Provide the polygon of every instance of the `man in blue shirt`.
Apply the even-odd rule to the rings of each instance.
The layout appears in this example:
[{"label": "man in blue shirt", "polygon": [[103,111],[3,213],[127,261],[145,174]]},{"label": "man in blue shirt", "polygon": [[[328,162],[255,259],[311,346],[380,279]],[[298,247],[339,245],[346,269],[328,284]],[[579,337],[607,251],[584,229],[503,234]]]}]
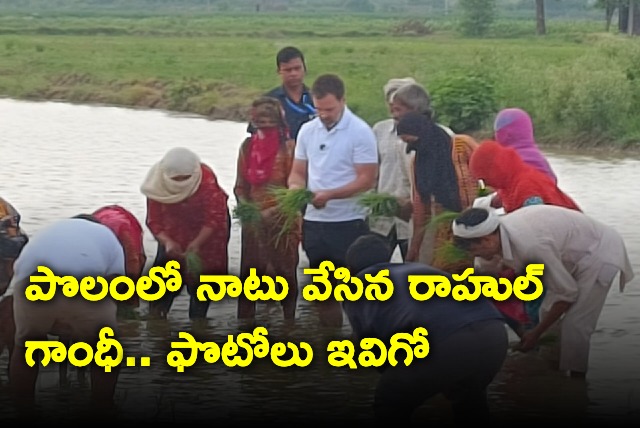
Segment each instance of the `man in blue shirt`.
[{"label": "man in blue shirt", "polygon": [[[352,274],[358,276],[366,285],[365,274],[374,275],[384,269],[389,269],[389,278],[394,285],[394,295],[385,302],[361,299],[357,301],[343,301],[343,308],[348,317],[354,334],[358,340],[364,338],[377,338],[388,343],[393,334],[402,332],[411,333],[417,327],[427,328],[430,350],[426,358],[415,360],[407,367],[401,362],[395,366],[382,366],[382,374],[375,391],[374,408],[377,421],[382,427],[392,423],[399,426],[408,426],[415,409],[422,405],[429,398],[441,393],[451,401],[454,420],[456,424],[478,423],[489,421],[489,408],[486,393],[487,387],[501,368],[507,352],[508,340],[504,319],[490,302],[481,298],[475,301],[457,301],[452,298],[442,298],[435,296],[428,300],[420,301],[414,300],[409,291],[408,275],[441,275],[451,277],[446,273],[420,263],[389,263],[391,252],[383,237],[369,233],[357,239],[349,248],[346,255],[347,265]],[[452,285],[460,282],[451,280]]]},{"label": "man in blue shirt", "polygon": [[[302,124],[312,119],[316,116],[316,110],[308,88],[304,83],[304,78],[306,74],[306,66],[303,53],[297,48],[290,46],[281,49],[276,56],[277,71],[281,78],[282,84],[264,95],[278,99],[285,113],[285,117],[291,138],[295,140]],[[249,125],[248,132],[252,132],[253,128]]]}]

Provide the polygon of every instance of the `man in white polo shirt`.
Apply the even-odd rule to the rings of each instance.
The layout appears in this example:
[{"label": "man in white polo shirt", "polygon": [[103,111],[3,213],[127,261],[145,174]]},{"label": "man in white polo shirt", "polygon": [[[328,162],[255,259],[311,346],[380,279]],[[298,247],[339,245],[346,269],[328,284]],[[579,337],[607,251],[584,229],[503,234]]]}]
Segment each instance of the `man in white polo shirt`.
[{"label": "man in white polo shirt", "polygon": [[[312,268],[318,267],[322,261],[330,260],[338,267],[346,266],[345,258],[348,247],[360,236],[368,232],[368,227],[365,221],[367,211],[357,203],[357,194],[375,188],[378,169],[378,158],[376,138],[368,124],[349,110],[346,104],[344,82],[335,74],[326,74],[318,77],[312,85],[311,92],[318,116],[302,126],[298,135],[294,160],[288,183],[290,188],[307,188],[315,193],[314,199],[306,208],[303,221],[303,246]],[[340,327],[343,321],[342,309],[337,301],[331,299],[318,305],[321,325]]]}]

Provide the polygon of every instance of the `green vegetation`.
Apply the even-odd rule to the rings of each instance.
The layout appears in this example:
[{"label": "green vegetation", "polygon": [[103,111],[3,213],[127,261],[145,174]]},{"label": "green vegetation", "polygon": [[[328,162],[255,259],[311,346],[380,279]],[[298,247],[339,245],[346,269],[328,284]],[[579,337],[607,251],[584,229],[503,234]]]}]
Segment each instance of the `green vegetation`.
[{"label": "green vegetation", "polygon": [[202,261],[199,255],[196,252],[190,251],[185,254],[186,266],[186,270],[189,275],[194,278],[199,278],[202,272],[203,268]]},{"label": "green vegetation", "polygon": [[480,130],[494,117],[497,110],[494,86],[490,77],[482,74],[474,70],[454,73],[434,82],[429,86],[433,104],[439,108],[435,113],[438,121],[446,123],[454,132],[469,134]]},{"label": "green vegetation", "polygon": [[496,0],[460,0],[460,6],[462,10],[462,19],[460,25],[463,34],[469,36],[484,36],[488,31],[495,17],[495,10]]},{"label": "green vegetation", "polygon": [[243,226],[249,226],[247,227],[258,225],[262,219],[259,205],[257,203],[249,201],[239,201],[236,205],[233,210],[232,217],[239,220],[240,224]]},{"label": "green vegetation", "polygon": [[[10,13],[29,13],[43,15],[72,15],[83,16],[94,14],[118,16],[179,15],[195,15],[219,13],[259,13],[264,14],[283,13],[315,15],[324,14],[356,13],[371,15],[377,13],[398,16],[421,16],[440,17],[458,13],[459,2],[440,0],[0,0],[0,10]],[[605,2],[625,4],[629,0],[599,0],[595,3],[590,0],[545,1],[545,13],[548,18],[563,17],[584,18],[588,17],[604,19],[605,15],[603,10]],[[496,0],[498,11],[501,16],[535,19],[535,4],[530,0]]]},{"label": "green vegetation", "polygon": [[301,215],[302,210],[314,199],[314,193],[308,189],[304,188],[292,189],[281,187],[272,187],[271,192],[275,199],[278,207],[277,223],[282,225],[274,243],[275,247],[279,245],[280,240],[290,232],[296,223],[296,221]]},{"label": "green vegetation", "polygon": [[[197,113],[216,119],[246,120],[251,100],[280,83],[275,70],[275,52],[285,45],[296,45],[304,51],[307,60],[309,85],[319,74],[334,72],[346,80],[348,106],[371,124],[388,116],[381,89],[389,78],[412,76],[434,93],[435,113],[448,111],[445,102],[460,103],[437,96],[441,83],[459,76],[485,76],[493,89],[485,101],[475,98],[474,107],[500,107],[517,106],[530,112],[536,125],[536,135],[542,144],[568,142],[586,145],[600,143],[628,146],[640,143],[640,123],[634,116],[640,109],[640,40],[602,31],[605,22],[548,20],[546,37],[535,37],[535,20],[495,20],[483,39],[462,37],[455,19],[410,19],[424,26],[404,25],[408,19],[377,14],[309,17],[280,14],[136,16],[57,16],[41,15],[0,16],[0,95],[23,99],[54,99],[167,109]],[[481,133],[488,133],[492,114],[487,112]]]},{"label": "green vegetation", "polygon": [[373,191],[361,194],[358,199],[358,203],[363,207],[367,208],[369,217],[373,218],[380,217],[392,217],[396,215],[400,208],[396,197],[388,193]]},{"label": "green vegetation", "polygon": [[453,243],[453,237],[450,226],[453,221],[459,214],[459,212],[448,211],[444,211],[439,214],[432,217],[430,221],[426,226],[426,230],[433,230],[436,235],[437,239],[443,235],[448,238],[440,241],[434,253],[434,266],[438,266],[442,268],[446,267],[455,271],[461,262],[464,264],[469,262],[470,256],[467,252],[457,247]]}]

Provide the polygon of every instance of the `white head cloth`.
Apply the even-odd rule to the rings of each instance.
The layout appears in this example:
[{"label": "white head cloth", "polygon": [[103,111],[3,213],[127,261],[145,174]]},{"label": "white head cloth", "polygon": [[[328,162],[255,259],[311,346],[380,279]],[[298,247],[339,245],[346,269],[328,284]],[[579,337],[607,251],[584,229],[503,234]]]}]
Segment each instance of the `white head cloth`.
[{"label": "white head cloth", "polygon": [[405,85],[410,84],[414,84],[417,82],[413,78],[409,77],[404,78],[392,78],[384,85],[383,90],[384,95],[387,102],[392,102],[392,97],[399,88]]},{"label": "white head cloth", "polygon": [[[178,203],[188,198],[196,192],[201,182],[202,176],[200,159],[196,154],[185,148],[179,147],[169,150],[162,159],[162,160],[151,167],[141,187],[141,192],[150,199],[162,203]],[[189,176],[189,178],[182,181],[172,179],[178,176]]]},{"label": "white head cloth", "polygon": [[494,209],[488,209],[488,218],[483,222],[474,226],[470,226],[459,224],[454,220],[452,224],[452,230],[454,235],[463,238],[477,238],[489,235],[495,231],[500,226],[499,216]]},{"label": "white head cloth", "polygon": [[497,194],[497,192],[494,192],[490,194],[489,195],[475,198],[472,204],[473,209],[474,208],[482,208],[488,210],[492,209],[491,205],[492,201]]}]

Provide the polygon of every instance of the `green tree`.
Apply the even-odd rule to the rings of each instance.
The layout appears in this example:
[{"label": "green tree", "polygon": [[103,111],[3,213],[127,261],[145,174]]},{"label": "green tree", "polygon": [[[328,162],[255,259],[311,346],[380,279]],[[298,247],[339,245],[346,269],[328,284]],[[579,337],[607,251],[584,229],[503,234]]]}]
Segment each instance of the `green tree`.
[{"label": "green tree", "polygon": [[[640,34],[640,7],[640,3],[636,0],[635,5],[635,9],[633,2],[629,0],[597,0],[594,7],[606,10],[605,11],[605,31],[609,32],[612,20],[616,9],[618,10],[618,31],[622,33]],[[630,20],[630,7],[635,10],[635,14]],[[631,21],[633,25],[633,31],[629,31],[629,24]]]},{"label": "green tree", "polygon": [[463,34],[467,36],[478,37],[484,36],[488,31],[495,17],[495,12],[496,0],[460,0],[460,6],[462,10],[461,30]]},{"label": "green tree", "polygon": [[486,76],[479,72],[464,73],[460,72],[436,79],[429,87],[437,121],[447,125],[456,133],[468,133],[482,129],[485,124],[497,111],[497,102],[493,82]]}]

